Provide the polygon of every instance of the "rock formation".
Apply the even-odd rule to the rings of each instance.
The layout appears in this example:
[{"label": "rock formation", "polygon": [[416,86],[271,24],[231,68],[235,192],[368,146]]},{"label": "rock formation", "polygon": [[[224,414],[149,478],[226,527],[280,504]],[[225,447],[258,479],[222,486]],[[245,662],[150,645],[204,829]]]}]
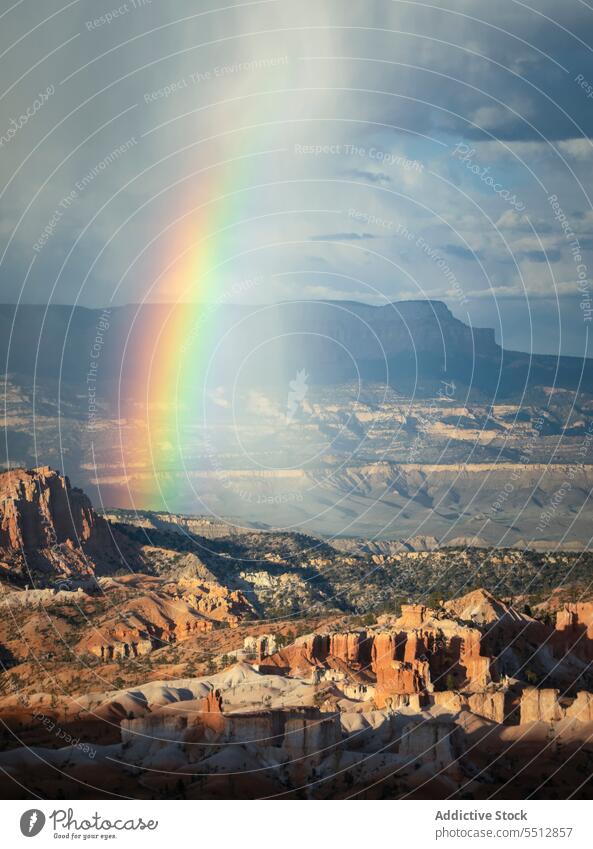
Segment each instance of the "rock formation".
[{"label": "rock formation", "polygon": [[[55,780],[55,772],[69,776],[77,754],[39,724],[39,715],[65,728],[70,722],[83,729],[105,748],[105,760],[82,764],[87,785],[109,787],[105,763],[125,761],[130,771],[119,779],[135,783],[117,787],[129,794],[140,791],[152,799],[166,794],[192,798],[253,798],[276,795],[342,798],[358,793],[393,798],[397,793],[424,798],[490,798],[494,790],[502,798],[521,798],[554,781],[554,795],[587,792],[584,780],[593,750],[593,693],[580,687],[585,661],[569,653],[558,660],[548,651],[550,686],[530,686],[526,680],[500,674],[501,659],[488,652],[505,636],[512,640],[517,670],[533,662],[531,641],[540,626],[552,645],[555,635],[574,628],[581,634],[588,610],[569,606],[559,613],[559,629],[543,625],[479,591],[438,609],[404,604],[401,615],[374,627],[326,629],[304,635],[278,651],[274,634],[251,635],[244,642],[253,663],[241,662],[205,677],[150,682],[99,694],[81,695],[65,704],[43,692],[24,697],[12,692],[0,699],[0,720],[23,737],[23,748],[0,752],[0,776],[34,777],[36,787]],[[204,615],[181,606],[163,579],[132,576],[126,579],[102,578],[103,585],[144,587],[146,593],[134,597],[126,621],[104,623],[105,640],[94,647],[130,656],[150,650],[157,621],[162,631],[156,639],[183,640],[186,617]],[[558,677],[573,675],[571,686],[557,686]],[[31,759],[27,753],[42,741],[44,748]]]},{"label": "rock formation", "polygon": [[212,620],[227,623],[229,627],[237,627],[246,616],[252,616],[255,612],[253,606],[240,590],[230,590],[226,587],[214,581],[199,581],[183,578],[176,584],[181,594],[187,603],[191,605],[200,613]]},{"label": "rock formation", "polygon": [[96,515],[89,500],[81,490],[71,487],[68,479],[46,466],[31,470],[17,469],[0,474],[0,547],[17,550],[46,549],[66,542],[77,549],[98,535],[105,534],[107,529],[105,521]]},{"label": "rock formation", "polygon": [[[565,714],[553,689],[527,687],[534,675],[546,682],[551,674],[562,686],[567,698],[575,698],[574,684],[586,667],[591,649],[591,604],[567,605],[559,612],[556,629],[515,610],[482,589],[445,604],[441,610],[432,610],[423,605],[402,605],[400,617],[383,616],[380,625],[369,629],[309,634],[267,657],[259,656],[261,669],[296,676],[306,676],[318,681],[328,680],[348,682],[349,686],[362,687],[378,708],[403,704],[402,699],[416,696],[455,711],[465,710],[499,723],[521,721],[555,721]],[[576,715],[581,708],[586,716],[590,708],[583,694],[571,715]]]},{"label": "rock formation", "polygon": [[275,635],[271,634],[263,634],[259,635],[246,637],[244,641],[244,651],[256,661],[258,662],[267,656],[275,653],[278,649],[277,641]]},{"label": "rock formation", "polygon": [[[557,795],[583,784],[593,752],[593,692],[590,683],[593,603],[563,604],[554,627],[548,615],[538,620],[480,589],[439,605],[402,604],[400,614],[384,614],[373,624],[334,610],[307,618],[308,632],[284,646],[295,619],[266,626],[255,620],[265,608],[256,593],[249,602],[242,565],[233,567],[221,544],[189,553],[183,545],[175,549],[169,528],[154,529],[157,546],[142,531],[125,537],[149,572],[95,577],[92,553],[108,546],[103,535],[115,531],[94,514],[86,498],[50,469],[2,476],[0,539],[9,577],[19,563],[42,563],[59,574],[77,574],[76,593],[54,580],[33,589],[3,575],[2,598],[10,615],[1,631],[0,720],[11,733],[0,756],[0,792],[13,779],[44,794],[56,792],[55,782],[75,778],[77,784],[58,787],[67,799],[88,787],[151,798],[174,795],[183,798],[250,798],[287,794],[341,799],[359,793],[389,797],[417,792],[422,798],[488,798],[528,770],[513,791],[516,798],[554,780]],[[273,571],[258,573],[274,582],[285,567],[290,541],[277,550],[266,538],[260,562],[270,562]],[[314,561],[323,577],[331,571],[327,550]],[[80,759],[79,740],[97,747],[96,754]],[[498,554],[503,566],[512,570],[517,563],[509,553]],[[565,762],[578,778],[566,783]],[[95,693],[89,682],[109,681]],[[301,568],[308,580],[313,560]],[[395,557],[380,565],[395,569]],[[56,693],[56,681],[71,695]],[[277,581],[280,595],[290,585]],[[87,561],[86,583],[80,579]],[[141,657],[155,651],[153,661]]]},{"label": "rock formation", "polygon": [[212,690],[208,696],[195,700],[176,702],[155,709],[151,713],[136,719],[125,719],[121,721],[122,742],[132,748],[130,756],[134,757],[134,748],[146,748],[146,738],[152,741],[150,745],[154,751],[171,739],[184,746],[187,760],[190,764],[203,758],[203,744],[239,743],[244,746],[257,743],[264,749],[270,747],[287,760],[307,758],[309,765],[322,759],[327,750],[338,745],[342,738],[339,716],[335,714],[326,715],[317,708],[248,710],[225,712],[223,695],[217,690]]},{"label": "rock formation", "polygon": [[530,686],[521,694],[520,707],[520,721],[521,725],[533,722],[558,722],[566,718],[573,722],[586,723],[593,721],[593,694],[586,691],[581,691],[572,699],[560,698],[560,690],[551,688],[538,689]]},{"label": "rock formation", "polygon": [[68,478],[47,467],[41,467],[31,470],[17,469],[0,473],[0,547],[17,573],[26,574],[33,568],[60,575],[80,577],[94,574],[95,568],[94,555],[98,553],[109,558],[116,558],[117,552],[106,521],[95,513],[89,499],[81,490],[71,487]]},{"label": "rock formation", "polygon": [[487,625],[495,622],[499,623],[504,619],[514,622],[519,622],[523,623],[530,619],[502,602],[485,589],[481,588],[470,592],[461,597],[445,602],[444,609],[460,619],[481,625]]},{"label": "rock formation", "polygon": [[556,622],[556,632],[554,642],[557,655],[561,656],[567,653],[572,653],[588,662],[593,660],[593,602],[573,603],[567,604],[557,613]]},{"label": "rock formation", "polygon": [[580,691],[570,706],[565,709],[565,717],[570,720],[585,723],[589,723],[593,722],[593,693],[585,691]]},{"label": "rock formation", "polygon": [[422,605],[403,605],[401,616],[393,620],[389,626],[378,629],[343,632],[310,634],[300,638],[293,644],[263,660],[262,667],[281,670],[289,674],[305,674],[313,667],[329,667],[338,662],[344,665],[346,670],[376,681],[375,703],[383,707],[387,698],[456,688],[471,691],[483,691],[497,678],[493,661],[484,651],[482,630],[477,626],[468,625],[450,616],[441,616]]},{"label": "rock formation", "polygon": [[177,643],[197,634],[211,631],[215,625],[212,621],[198,611],[183,598],[174,598],[157,589],[143,595],[134,597],[124,605],[118,614],[107,619],[79,643],[79,651],[91,653],[105,661],[139,656],[167,644]]},{"label": "rock formation", "polygon": [[428,723],[415,721],[404,725],[399,746],[399,753],[408,765],[418,763],[424,766],[426,765],[435,770],[450,769],[456,759],[455,744],[458,731],[454,723],[441,721]]}]

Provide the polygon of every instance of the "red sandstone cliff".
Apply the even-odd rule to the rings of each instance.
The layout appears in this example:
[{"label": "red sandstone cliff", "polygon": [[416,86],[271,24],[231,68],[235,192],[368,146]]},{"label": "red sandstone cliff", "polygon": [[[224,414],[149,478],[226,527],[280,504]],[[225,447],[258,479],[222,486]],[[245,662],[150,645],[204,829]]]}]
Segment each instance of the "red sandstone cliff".
[{"label": "red sandstone cliff", "polygon": [[17,469],[0,473],[0,547],[10,561],[23,557],[27,562],[23,566],[39,566],[61,573],[92,574],[95,565],[84,554],[100,552],[108,556],[115,556],[115,549],[106,521],[94,512],[90,500],[81,490],[71,487],[68,479],[46,466],[31,470]]},{"label": "red sandstone cliff", "polygon": [[77,547],[89,540],[101,521],[95,514],[89,500],[81,490],[71,488],[68,478],[62,476],[48,467],[41,467],[30,471],[19,469],[0,474],[0,547],[16,549],[46,548],[69,541]]}]

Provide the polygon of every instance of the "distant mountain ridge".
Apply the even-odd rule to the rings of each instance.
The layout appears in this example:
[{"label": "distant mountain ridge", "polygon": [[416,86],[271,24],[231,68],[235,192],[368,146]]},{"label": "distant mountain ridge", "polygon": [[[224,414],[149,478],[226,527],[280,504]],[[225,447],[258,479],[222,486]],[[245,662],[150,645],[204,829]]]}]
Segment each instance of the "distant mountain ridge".
[{"label": "distant mountain ridge", "polygon": [[[196,311],[196,337],[202,337],[202,328],[211,325],[227,354],[219,369],[220,380],[234,379],[238,363],[244,364],[242,379],[281,384],[305,367],[311,383],[330,385],[356,379],[388,383],[404,393],[434,395],[442,381],[453,380],[471,387],[485,399],[515,395],[527,388],[553,385],[562,389],[593,391],[593,360],[505,351],[496,342],[492,328],[474,328],[457,319],[443,302],[426,300],[396,302],[380,306],[344,301],[295,301],[266,305],[205,304],[201,314],[195,306],[159,304],[118,306],[108,310],[63,306],[0,305],[0,371],[83,386],[96,334],[101,333],[101,380],[118,381],[123,361],[123,380],[135,385],[125,367],[146,358],[146,342],[154,338],[156,329],[165,328],[182,311]],[[193,341],[180,339],[180,347]]]}]

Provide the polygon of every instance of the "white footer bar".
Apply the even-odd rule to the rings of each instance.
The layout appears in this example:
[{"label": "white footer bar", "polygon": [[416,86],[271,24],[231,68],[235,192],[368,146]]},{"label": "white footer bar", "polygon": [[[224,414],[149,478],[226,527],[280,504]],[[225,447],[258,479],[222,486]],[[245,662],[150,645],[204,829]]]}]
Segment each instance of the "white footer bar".
[{"label": "white footer bar", "polygon": [[453,802],[413,801],[138,801],[26,801],[0,801],[3,845],[37,847],[78,844],[149,848],[179,846],[218,848],[264,849],[330,847],[360,847],[365,845],[393,847],[471,847],[504,849],[516,845],[578,849],[593,845],[593,803],[586,801],[473,801]]}]

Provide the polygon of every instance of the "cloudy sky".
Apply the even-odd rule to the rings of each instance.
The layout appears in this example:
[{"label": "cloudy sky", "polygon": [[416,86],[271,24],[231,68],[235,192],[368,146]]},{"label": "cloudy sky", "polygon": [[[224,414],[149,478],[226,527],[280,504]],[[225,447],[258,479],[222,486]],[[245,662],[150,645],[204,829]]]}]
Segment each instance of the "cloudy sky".
[{"label": "cloudy sky", "polygon": [[303,297],[360,300],[378,304],[408,298],[442,298],[460,319],[496,328],[498,341],[513,349],[584,354],[587,343],[587,307],[593,264],[593,7],[582,0],[498,0],[409,1],[255,0],[251,2],[112,0],[6,0],[0,14],[0,184],[0,279],[3,301],[98,306],[144,301],[280,300]]}]

